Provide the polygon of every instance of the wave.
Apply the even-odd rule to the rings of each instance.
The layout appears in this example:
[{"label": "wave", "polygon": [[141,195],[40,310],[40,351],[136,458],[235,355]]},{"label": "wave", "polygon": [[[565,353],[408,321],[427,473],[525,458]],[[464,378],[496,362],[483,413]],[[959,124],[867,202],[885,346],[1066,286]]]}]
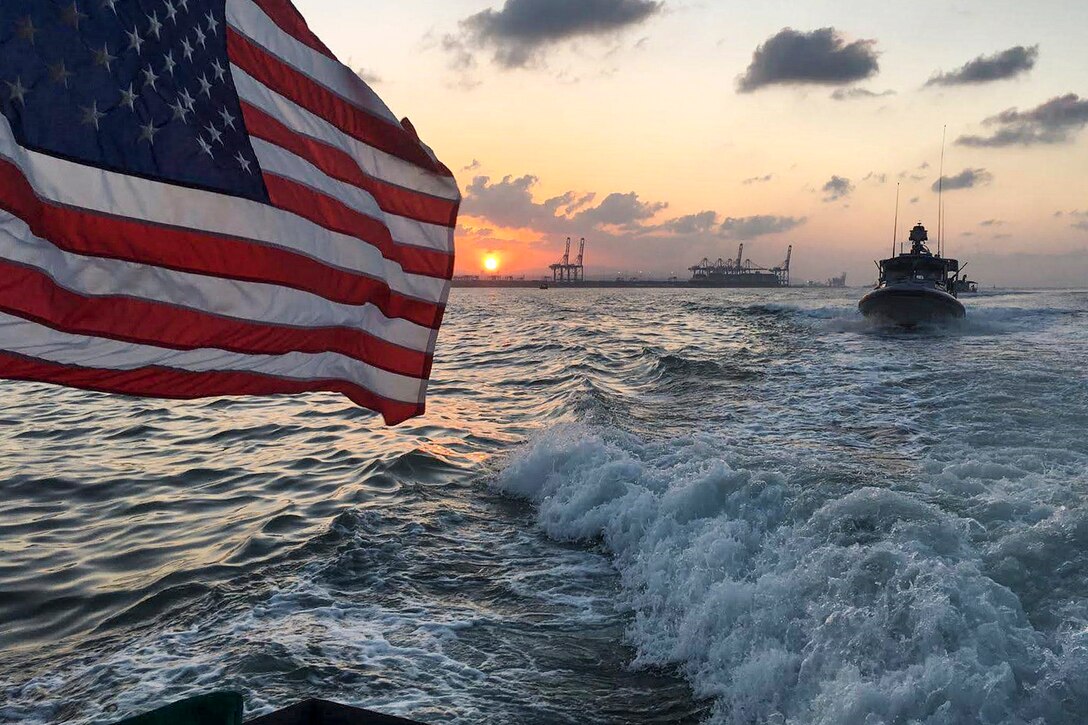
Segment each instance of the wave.
[{"label": "wave", "polygon": [[[1088,629],[1077,619],[1039,629],[1017,594],[1017,578],[1034,573],[1033,593],[1074,576],[1083,586],[1084,573],[1046,574],[1063,559],[1062,542],[1079,543],[1068,528],[1088,536],[1088,515],[1030,503],[1025,492],[1019,512],[990,509],[990,534],[978,520],[933,503],[934,491],[873,487],[851,488],[830,480],[813,487],[803,462],[780,460],[781,468],[753,470],[731,465],[717,442],[694,436],[651,443],[623,433],[574,424],[549,430],[515,456],[494,482],[499,491],[536,502],[539,523],[551,537],[565,541],[600,541],[612,555],[623,585],[619,604],[633,616],[627,634],[638,653],[634,666],[674,666],[690,681],[697,696],[713,700],[712,723],[794,722],[801,723],[907,722],[1075,723],[1088,706]],[[1011,469],[982,464],[950,466],[934,476],[960,483],[956,500],[986,507],[994,479],[1007,480]],[[1042,519],[1058,530],[1049,534],[1038,526]],[[1015,498],[1014,486],[1000,491]]]}]

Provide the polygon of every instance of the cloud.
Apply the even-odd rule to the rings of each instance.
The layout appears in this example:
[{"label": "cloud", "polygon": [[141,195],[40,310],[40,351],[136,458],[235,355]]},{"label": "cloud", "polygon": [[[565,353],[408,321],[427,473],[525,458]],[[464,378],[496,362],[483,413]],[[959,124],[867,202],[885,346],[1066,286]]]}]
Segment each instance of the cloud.
[{"label": "cloud", "polygon": [[1063,96],[1056,97],[1032,109],[1025,111],[1013,108],[986,119],[984,125],[998,127],[990,136],[960,136],[956,144],[972,147],[995,147],[1049,145],[1071,142],[1078,131],[1088,125],[1088,98],[1081,99],[1078,95],[1070,93]]},{"label": "cloud", "polygon": [[944,176],[932,185],[932,190],[935,192],[941,191],[942,186],[945,191],[968,189],[983,185],[988,184],[993,180],[993,175],[985,169],[966,169],[954,176]]},{"label": "cloud", "polygon": [[938,73],[929,79],[926,86],[941,85],[947,86],[958,85],[979,84],[1009,79],[1034,69],[1039,53],[1039,45],[1029,47],[1017,46],[989,56],[979,56],[958,69],[947,73]]},{"label": "cloud", "polygon": [[608,196],[598,205],[579,212],[572,218],[573,223],[580,227],[591,227],[614,226],[630,229],[636,228],[668,207],[668,203],[658,202],[642,202],[635,192],[625,194],[613,193]]},{"label": "cloud", "polygon": [[688,235],[709,232],[718,224],[718,214],[713,211],[705,211],[699,213],[680,217],[666,222],[660,226],[660,230],[682,235]]},{"label": "cloud", "polygon": [[827,195],[824,199],[825,202],[832,202],[849,197],[855,189],[854,185],[849,179],[837,176],[832,176],[830,180],[822,187],[822,191]]},{"label": "cloud", "polygon": [[910,204],[916,204],[920,202],[920,197],[917,197],[917,196],[910,199]]},{"label": "cloud", "polygon": [[864,100],[884,97],[896,95],[896,91],[892,90],[886,90],[882,92],[875,92],[867,89],[859,88],[841,88],[835,90],[830,96],[830,98],[837,101]]},{"label": "cloud", "polygon": [[1071,226],[1076,229],[1088,231],[1088,221],[1081,221],[1073,224]]},{"label": "cloud", "polygon": [[481,168],[482,164],[478,159],[474,159],[470,164],[466,166],[461,168],[461,172],[469,172],[477,170]]},{"label": "cloud", "polygon": [[769,182],[774,179],[774,174],[768,174],[766,175],[753,177],[746,179],[741,182],[744,185],[750,185],[758,183],[765,183]]},{"label": "cloud", "polygon": [[790,231],[808,222],[806,217],[775,216],[771,215],[758,215],[739,218],[728,217],[722,222],[719,228],[720,234],[724,237],[737,240],[749,240],[762,236]]},{"label": "cloud", "polygon": [[875,75],[880,70],[873,40],[859,40],[849,43],[833,28],[828,27],[807,33],[785,28],[758,47],[746,72],[738,81],[738,91],[749,92],[775,84],[805,84],[844,85],[863,80]]},{"label": "cloud", "polygon": [[877,184],[883,184],[887,182],[887,174],[881,173],[871,172],[861,179],[863,182],[868,181],[872,181]]},{"label": "cloud", "polygon": [[486,9],[461,21],[461,36],[447,36],[446,49],[458,55],[460,62],[464,63],[466,54],[471,58],[470,47],[492,49],[494,61],[500,66],[508,69],[528,67],[538,62],[546,48],[577,37],[610,36],[641,24],[662,11],[663,3],[655,0],[506,0],[500,10]]},{"label": "cloud", "polygon": [[371,86],[379,84],[382,82],[382,78],[372,71],[361,67],[355,70],[357,76],[366,83]]},{"label": "cloud", "polygon": [[980,222],[979,226],[984,227],[989,227],[1002,226],[1006,223],[1002,220],[994,219],[989,219],[984,221]]}]

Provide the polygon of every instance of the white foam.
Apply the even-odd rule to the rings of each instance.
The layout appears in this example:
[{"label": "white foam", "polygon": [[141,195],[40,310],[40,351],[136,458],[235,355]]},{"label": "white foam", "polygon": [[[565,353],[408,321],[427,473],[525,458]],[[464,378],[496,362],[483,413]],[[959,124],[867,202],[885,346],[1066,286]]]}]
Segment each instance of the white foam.
[{"label": "white foam", "polygon": [[[635,666],[676,665],[701,697],[715,700],[713,721],[721,723],[1076,723],[1076,713],[1088,711],[1088,633],[1068,607],[1048,628],[1035,625],[1015,592],[994,578],[1004,556],[1009,577],[1023,576],[1041,539],[1051,548],[1068,539],[1068,526],[1083,532],[1088,545],[1088,517],[1031,499],[1045,496],[1045,485],[1019,497],[1013,491],[1032,472],[1032,453],[1024,455],[1025,467],[1009,462],[932,463],[934,487],[893,490],[876,486],[852,490],[831,485],[817,489],[799,483],[805,462],[783,457],[765,470],[743,470],[731,465],[725,444],[703,438],[647,442],[629,435],[578,425],[545,432],[513,458],[494,484],[501,491],[533,500],[539,505],[539,523],[553,538],[600,541],[612,552],[623,586],[621,606],[631,610],[630,641],[638,650]],[[951,500],[989,511],[989,517],[956,514],[932,501],[945,491]],[[996,496],[1016,502],[1006,511],[986,509]],[[1058,527],[1067,533],[1056,538],[1038,526]],[[1070,479],[1060,477],[1050,482],[1067,491]]]}]

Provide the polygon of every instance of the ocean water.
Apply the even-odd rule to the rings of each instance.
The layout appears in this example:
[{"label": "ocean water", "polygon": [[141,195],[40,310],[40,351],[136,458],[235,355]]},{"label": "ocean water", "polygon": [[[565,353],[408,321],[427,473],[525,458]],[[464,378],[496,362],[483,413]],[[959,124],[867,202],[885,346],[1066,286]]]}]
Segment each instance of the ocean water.
[{"label": "ocean water", "polygon": [[428,416],[391,431],[337,397],[173,403],[133,400],[18,383],[0,384],[0,723],[104,722],[210,688],[241,690],[251,716],[311,695],[440,723],[1081,723],[1088,710],[1088,292],[988,292],[969,300],[968,321],[905,333],[871,327],[854,313],[858,290],[706,291],[455,290],[442,336]]}]

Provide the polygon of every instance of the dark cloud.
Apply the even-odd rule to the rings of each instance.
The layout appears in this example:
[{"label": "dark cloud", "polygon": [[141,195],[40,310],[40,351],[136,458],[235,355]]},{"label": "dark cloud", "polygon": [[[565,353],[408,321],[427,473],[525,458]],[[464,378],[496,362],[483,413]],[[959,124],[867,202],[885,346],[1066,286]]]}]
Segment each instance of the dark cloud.
[{"label": "dark cloud", "polygon": [[881,173],[871,172],[862,178],[862,182],[871,181],[878,184],[883,184],[887,182],[887,174]]},{"label": "dark cloud", "polygon": [[506,68],[519,68],[532,65],[547,47],[576,37],[595,36],[608,36],[641,24],[662,10],[663,3],[652,0],[506,0],[500,10],[488,9],[466,18],[461,24],[462,36],[448,36],[447,49],[455,53],[464,61],[468,47],[493,49],[495,63]]},{"label": "dark cloud", "polygon": [[1008,79],[1027,72],[1034,68],[1039,52],[1038,45],[1030,47],[1017,46],[989,56],[979,56],[958,69],[947,73],[937,73],[927,82],[926,86],[941,85],[956,85],[979,84]]},{"label": "dark cloud", "polygon": [[754,53],[752,62],[744,76],[739,79],[738,87],[741,92],[749,92],[774,84],[805,84],[844,85],[870,78],[880,70],[873,40],[859,40],[849,43],[833,28],[829,27],[805,33],[786,28],[760,45]]},{"label": "dark cloud", "polygon": [[962,136],[956,141],[960,145],[974,147],[994,147],[1048,145],[1071,142],[1078,131],[1088,125],[1088,98],[1083,99],[1074,93],[1050,99],[1050,100],[1030,110],[1011,109],[986,119],[983,124],[997,128],[990,136]]},{"label": "dark cloud", "polygon": [[849,179],[837,176],[832,176],[830,180],[821,188],[826,195],[824,199],[825,202],[832,202],[849,197],[855,189],[854,184]]},{"label": "dark cloud", "polygon": [[719,227],[721,235],[728,238],[738,240],[748,240],[762,236],[790,231],[806,223],[807,218],[803,217],[776,216],[770,215],[759,215],[741,218],[726,218]]},{"label": "dark cloud", "polygon": [[888,90],[881,92],[875,92],[867,89],[857,88],[841,88],[835,90],[830,96],[831,99],[838,101],[862,100],[878,98],[896,95],[896,91],[892,90]]},{"label": "dark cloud", "polygon": [[919,203],[920,199],[920,197],[914,197],[910,199],[910,204],[915,204]]},{"label": "dark cloud", "polygon": [[718,214],[713,211],[705,211],[699,213],[680,217],[661,224],[660,230],[682,235],[698,234],[711,231],[718,224]]},{"label": "dark cloud", "polygon": [[1002,220],[994,219],[991,219],[980,222],[979,226],[984,227],[989,227],[1002,226],[1006,223]]},{"label": "dark cloud", "polygon": [[941,191],[942,186],[945,191],[968,189],[987,184],[993,180],[993,175],[985,169],[966,169],[954,176],[944,176],[932,185],[932,190],[935,192]]},{"label": "dark cloud", "polygon": [[1073,224],[1071,226],[1076,229],[1088,231],[1088,221],[1081,221]]},{"label": "dark cloud", "polygon": [[599,205],[580,211],[572,218],[572,222],[579,227],[615,226],[630,229],[636,228],[668,207],[667,203],[641,201],[635,192],[625,194],[613,193],[606,197]]},{"label": "dark cloud", "polygon": [[768,175],[753,177],[749,178],[742,181],[742,185],[750,185],[758,183],[765,183],[769,182],[773,180],[774,174],[766,174]]},{"label": "dark cloud", "polygon": [[469,172],[477,170],[482,166],[480,161],[474,158],[471,163],[460,170],[463,172]]}]

